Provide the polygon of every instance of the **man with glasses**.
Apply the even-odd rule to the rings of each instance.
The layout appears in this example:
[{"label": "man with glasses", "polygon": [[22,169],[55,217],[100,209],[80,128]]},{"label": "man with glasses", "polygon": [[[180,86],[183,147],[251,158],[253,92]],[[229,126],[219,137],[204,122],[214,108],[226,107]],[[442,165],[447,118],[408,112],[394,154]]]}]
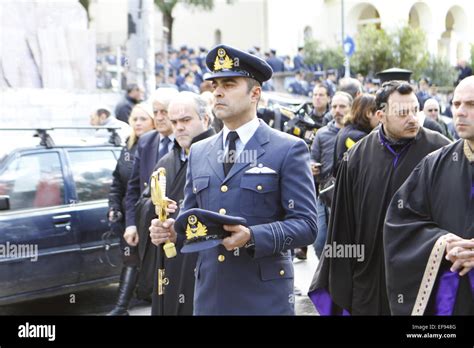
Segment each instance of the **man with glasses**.
[{"label": "man with glasses", "polygon": [[425,101],[424,105],[423,112],[426,118],[431,120],[435,122],[440,126],[442,130],[441,134],[442,134],[447,137],[451,140],[453,140],[453,138],[448,129],[448,125],[444,122],[440,115],[440,108],[439,104],[437,100],[433,98],[430,98]]},{"label": "man with glasses", "polygon": [[377,115],[381,125],[349,150],[341,163],[337,176],[326,245],[312,284],[309,295],[321,315],[340,314],[363,315],[389,315],[390,311],[386,292],[383,245],[382,236],[384,220],[389,202],[396,191],[403,183],[415,167],[427,154],[450,143],[448,139],[438,133],[420,127],[418,116],[418,101],[410,84],[403,81],[388,81],[376,93]]}]

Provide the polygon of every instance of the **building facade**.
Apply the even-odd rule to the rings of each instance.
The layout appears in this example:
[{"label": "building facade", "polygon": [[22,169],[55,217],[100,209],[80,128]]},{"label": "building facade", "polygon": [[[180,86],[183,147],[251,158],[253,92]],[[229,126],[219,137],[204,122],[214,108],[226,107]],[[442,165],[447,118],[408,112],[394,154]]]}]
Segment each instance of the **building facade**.
[{"label": "building facade", "polygon": [[[454,65],[458,59],[470,59],[470,44],[474,43],[474,21],[468,21],[467,13],[474,13],[474,2],[467,0],[448,0],[444,1],[432,0],[400,0],[396,1],[378,0],[357,1],[353,0],[249,0],[215,0],[214,9],[210,12],[193,9],[181,4],[177,5],[173,13],[175,17],[173,43],[176,48],[185,44],[192,47],[211,47],[216,44],[223,42],[243,48],[258,46],[263,50],[276,49],[278,54],[295,55],[298,46],[304,45],[305,38],[312,38],[320,41],[328,46],[340,45],[342,40],[342,13],[344,13],[344,34],[355,38],[360,27],[372,22],[386,30],[395,29],[407,24],[414,27],[420,27],[427,33],[427,45],[429,52],[445,57]],[[127,38],[127,0],[93,0],[91,4],[92,26],[97,30],[97,43],[105,45],[123,45]],[[154,26],[157,51],[162,47],[162,22],[160,13],[157,9]]]}]

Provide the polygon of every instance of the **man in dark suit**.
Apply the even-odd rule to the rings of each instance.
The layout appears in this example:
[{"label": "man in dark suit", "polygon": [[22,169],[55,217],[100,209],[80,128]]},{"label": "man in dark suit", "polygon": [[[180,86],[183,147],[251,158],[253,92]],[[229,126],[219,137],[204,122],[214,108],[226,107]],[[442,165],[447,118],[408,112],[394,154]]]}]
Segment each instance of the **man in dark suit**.
[{"label": "man in dark suit", "polygon": [[[184,190],[186,175],[188,153],[192,144],[216,134],[210,126],[211,120],[211,111],[204,99],[197,94],[184,91],[170,101],[168,116],[173,125],[176,145],[168,154],[158,161],[154,170],[163,167],[166,171],[166,196],[181,206],[184,198]],[[150,278],[155,279],[152,300],[152,315],[193,315],[194,269],[196,265],[197,254],[179,254],[173,258],[164,258],[164,267],[168,280],[163,296],[163,301],[159,301],[157,285],[158,281],[157,264]],[[152,218],[156,217],[154,206],[150,199],[150,195],[145,192],[146,199],[141,200],[137,213],[138,228],[141,236],[143,230],[147,235]],[[171,217],[176,217],[179,212],[179,208]]]},{"label": "man in dark suit", "polygon": [[284,67],[284,63],[282,59],[276,56],[276,50],[272,49],[271,49],[269,53],[269,56],[267,60],[266,58],[267,63],[271,66],[273,71],[276,72],[282,72],[285,70]]},{"label": "man in dark suit", "polygon": [[308,96],[309,91],[308,88],[308,84],[304,79],[304,72],[301,70],[299,70],[295,72],[295,78],[294,82],[291,83],[288,88],[288,92],[292,94]]},{"label": "man in dark suit", "polygon": [[[309,163],[309,153],[305,142],[298,138],[273,129],[257,118],[256,111],[261,94],[261,84],[272,77],[272,69],[264,60],[240,50],[224,45],[218,45],[207,54],[206,64],[212,72],[206,78],[212,81],[216,100],[213,113],[224,122],[224,128],[219,134],[194,144],[189,155],[183,212],[193,208],[199,208],[226,215],[246,218],[247,225],[223,225],[229,236],[212,248],[199,251],[196,269],[194,304],[194,315],[294,315],[294,273],[290,250],[314,242],[317,231],[316,222],[315,191]],[[150,230],[150,236],[154,244],[159,245],[169,239],[177,244],[179,250],[184,237],[177,238],[172,218],[163,223],[154,218]]]},{"label": "man in dark suit", "polygon": [[298,47],[298,51],[297,55],[293,58],[294,70],[297,71],[301,70],[306,71],[304,70],[309,70],[307,65],[304,62],[304,47]]},{"label": "man in dark suit", "polygon": [[136,84],[127,85],[126,94],[123,100],[116,106],[115,111],[115,115],[117,119],[128,124],[128,119],[132,110],[133,106],[137,104],[142,101],[143,97],[143,90]]},{"label": "man in dark suit", "polygon": [[[179,92],[171,88],[159,88],[154,93],[151,98],[153,105],[155,127],[156,131],[151,131],[140,137],[137,147],[137,151],[134,162],[132,173],[128,183],[125,202],[126,206],[126,229],[124,234],[124,238],[129,245],[134,246],[138,245],[139,249],[139,254],[143,267],[143,261],[149,241],[148,235],[139,236],[136,225],[135,214],[136,204],[142,192],[147,186],[154,167],[158,160],[166,155],[174,147],[174,136],[172,133],[172,125],[168,118],[167,113],[168,105],[172,97],[177,95]],[[151,296],[152,284],[152,279],[146,281],[140,274],[139,279],[138,297],[141,298]]]}]

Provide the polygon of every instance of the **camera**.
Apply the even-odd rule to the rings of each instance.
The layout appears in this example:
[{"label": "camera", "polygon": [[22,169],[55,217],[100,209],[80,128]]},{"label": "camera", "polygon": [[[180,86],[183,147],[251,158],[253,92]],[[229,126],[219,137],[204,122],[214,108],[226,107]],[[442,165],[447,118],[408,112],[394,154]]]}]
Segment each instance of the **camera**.
[{"label": "camera", "polygon": [[309,115],[311,108],[311,102],[304,102],[295,106],[284,106],[277,104],[273,104],[267,107],[259,108],[257,112],[258,117],[265,121],[269,126],[300,138],[304,140],[310,147],[315,137],[315,131],[316,125]]}]

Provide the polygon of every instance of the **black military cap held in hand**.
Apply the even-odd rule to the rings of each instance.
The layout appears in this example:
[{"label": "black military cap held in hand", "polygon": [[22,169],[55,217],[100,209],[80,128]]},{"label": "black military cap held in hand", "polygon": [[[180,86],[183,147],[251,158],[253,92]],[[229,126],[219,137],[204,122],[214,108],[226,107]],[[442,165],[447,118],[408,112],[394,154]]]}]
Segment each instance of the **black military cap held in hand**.
[{"label": "black military cap held in hand", "polygon": [[224,215],[214,212],[197,208],[193,208],[184,212],[177,217],[174,227],[177,233],[185,235],[184,245],[181,250],[182,253],[190,253],[208,249],[221,244],[222,239],[230,236],[230,232],[224,230],[223,225],[247,225],[246,218]]},{"label": "black military cap held in hand", "polygon": [[244,77],[253,78],[261,84],[272,77],[273,71],[269,64],[262,59],[254,55],[226,45],[218,45],[209,51],[206,58],[206,64],[211,73],[204,77],[207,80],[211,80],[216,78],[231,77]]}]

